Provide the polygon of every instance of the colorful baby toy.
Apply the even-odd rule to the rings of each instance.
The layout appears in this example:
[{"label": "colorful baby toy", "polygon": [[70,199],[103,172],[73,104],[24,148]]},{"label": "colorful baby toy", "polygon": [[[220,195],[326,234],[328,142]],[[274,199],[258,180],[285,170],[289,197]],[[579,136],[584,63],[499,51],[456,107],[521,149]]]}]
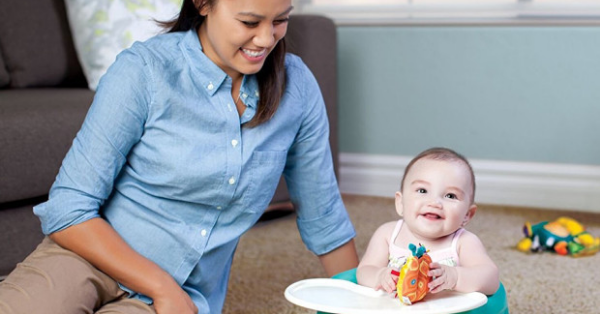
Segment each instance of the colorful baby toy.
[{"label": "colorful baby toy", "polygon": [[525,237],[517,245],[518,250],[525,252],[553,251],[561,255],[569,255],[575,257],[592,255],[600,250],[600,239],[593,236],[587,232],[583,226],[575,220],[567,217],[561,217],[556,220],[551,222],[546,221],[533,225],[528,222],[525,223],[523,230]]},{"label": "colorful baby toy", "polygon": [[428,292],[428,285],[430,278],[428,275],[429,265],[432,261],[424,246],[419,245],[418,249],[412,242],[409,246],[413,256],[407,258],[405,263],[400,270],[397,285],[397,294],[402,303],[409,305],[422,300]]}]

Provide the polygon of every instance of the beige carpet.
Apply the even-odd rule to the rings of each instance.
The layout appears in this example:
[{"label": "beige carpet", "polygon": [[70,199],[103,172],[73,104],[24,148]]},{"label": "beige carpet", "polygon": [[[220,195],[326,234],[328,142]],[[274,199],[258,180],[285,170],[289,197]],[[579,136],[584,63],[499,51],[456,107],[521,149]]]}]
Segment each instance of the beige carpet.
[{"label": "beige carpet", "polygon": [[[501,280],[507,289],[510,313],[600,313],[600,254],[589,257],[575,258],[560,256],[551,253],[525,254],[513,249],[522,236],[521,229],[525,221],[536,223],[545,220],[552,220],[562,215],[567,215],[584,223],[593,235],[600,236],[600,214],[483,205],[479,205],[479,210],[467,228],[479,235],[499,267]],[[294,214],[259,223],[243,236],[235,256],[224,313],[311,313],[315,312],[291,304],[284,297],[283,292],[287,286],[299,280],[325,276],[318,259],[305,248],[301,241],[296,227]],[[371,235],[378,226],[387,221],[398,219],[393,207],[393,199],[350,195],[344,195],[345,204],[357,231],[356,244],[360,257],[364,252]]]}]

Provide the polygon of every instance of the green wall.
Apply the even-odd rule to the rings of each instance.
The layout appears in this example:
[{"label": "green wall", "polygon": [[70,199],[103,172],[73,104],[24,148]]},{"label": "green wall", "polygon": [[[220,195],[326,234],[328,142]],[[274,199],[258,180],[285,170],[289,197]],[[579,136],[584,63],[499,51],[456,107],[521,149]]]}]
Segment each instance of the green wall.
[{"label": "green wall", "polygon": [[600,165],[600,27],[586,26],[402,26],[378,27],[338,26],[339,127],[341,152],[392,155],[413,155],[430,146],[444,146],[453,148],[473,159],[483,159]]}]

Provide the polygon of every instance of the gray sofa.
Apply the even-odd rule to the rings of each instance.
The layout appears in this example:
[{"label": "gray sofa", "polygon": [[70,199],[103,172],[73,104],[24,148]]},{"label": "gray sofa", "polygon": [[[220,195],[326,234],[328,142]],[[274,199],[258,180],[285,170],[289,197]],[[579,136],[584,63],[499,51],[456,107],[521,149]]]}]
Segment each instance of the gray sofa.
[{"label": "gray sofa", "polygon": [[[82,122],[94,95],[89,89],[76,55],[67,20],[63,0],[3,0],[0,6],[0,280],[10,272],[42,239],[39,222],[32,212],[32,207],[45,199],[59,169],[61,162]],[[314,73],[321,87],[326,103],[331,126],[331,141],[334,161],[337,160],[337,135],[336,110],[337,94],[336,71],[336,30],[332,21],[323,17],[298,15],[291,17],[286,38],[289,50],[301,56]],[[285,186],[282,181],[270,208],[291,208]]]}]

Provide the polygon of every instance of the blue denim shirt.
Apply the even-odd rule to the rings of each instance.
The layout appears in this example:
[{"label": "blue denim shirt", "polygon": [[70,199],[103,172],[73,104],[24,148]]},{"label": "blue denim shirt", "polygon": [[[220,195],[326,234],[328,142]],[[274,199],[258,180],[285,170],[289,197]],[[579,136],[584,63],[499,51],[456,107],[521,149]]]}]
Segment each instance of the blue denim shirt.
[{"label": "blue denim shirt", "polygon": [[[35,207],[34,212],[41,219],[43,232],[49,234],[96,217],[105,218],[132,248],[159,265],[187,290],[202,313],[220,312],[224,301],[232,258],[240,236],[255,224],[270,202],[282,173],[286,179],[291,197],[297,209],[297,224],[304,243],[315,254],[324,254],[342,245],[356,235],[341,199],[334,174],[328,138],[329,126],[324,104],[317,82],[300,58],[290,54],[286,55],[287,86],[278,110],[268,122],[252,128],[242,126],[254,116],[259,94],[255,76],[244,76],[241,88],[241,98],[248,107],[240,118],[231,95],[232,80],[204,55],[196,31],[160,35],[123,51],[101,80],[91,108],[66,157],[50,192],[48,201]],[[150,302],[147,297],[132,293],[134,297]]]}]

